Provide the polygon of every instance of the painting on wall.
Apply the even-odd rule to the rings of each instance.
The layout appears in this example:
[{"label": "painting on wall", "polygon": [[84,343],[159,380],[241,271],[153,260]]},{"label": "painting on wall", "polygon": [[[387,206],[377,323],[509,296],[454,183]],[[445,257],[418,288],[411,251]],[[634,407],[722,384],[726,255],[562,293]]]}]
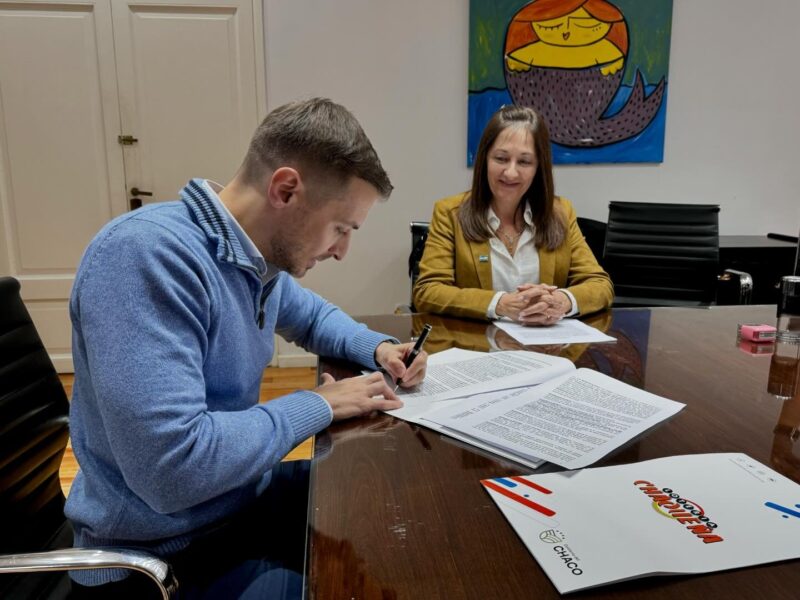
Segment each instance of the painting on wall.
[{"label": "painting on wall", "polygon": [[533,107],[546,119],[552,143],[554,163],[654,163],[663,161],[672,7],[672,0],[471,0],[468,117],[468,165],[472,165],[482,131],[492,114],[503,105],[512,104]]}]

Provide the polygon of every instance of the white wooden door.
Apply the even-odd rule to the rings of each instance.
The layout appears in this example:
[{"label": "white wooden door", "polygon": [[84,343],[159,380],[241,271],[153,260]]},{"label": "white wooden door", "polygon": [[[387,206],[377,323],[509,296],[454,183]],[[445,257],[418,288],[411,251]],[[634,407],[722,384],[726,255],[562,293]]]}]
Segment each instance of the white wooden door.
[{"label": "white wooden door", "polygon": [[111,12],[108,0],[82,0],[78,2],[55,0],[45,2],[0,2],[0,274],[9,274],[21,280],[23,299],[59,371],[71,371],[71,335],[67,305],[76,267],[86,245],[105,222],[127,209],[121,148],[118,143],[119,114],[111,28]]},{"label": "white wooden door", "polygon": [[122,127],[124,133],[139,141],[123,148],[129,192],[133,186],[153,196],[139,196],[144,203],[174,199],[190,177],[205,177],[224,183],[234,175],[243,157],[252,134],[265,111],[265,91],[261,28],[260,4],[251,0],[149,0],[145,3],[113,0],[112,9],[119,84]]},{"label": "white wooden door", "polygon": [[[260,0],[174,1],[147,0],[145,5],[122,0],[32,1],[0,2],[0,275],[9,274],[21,280],[23,297],[58,371],[72,371],[68,299],[80,256],[95,233],[111,218],[128,210],[131,187],[154,193],[143,201],[172,200],[190,177],[207,177],[225,183],[237,169],[252,132],[267,111]],[[130,135],[139,141],[131,145],[119,145],[119,135]]]}]

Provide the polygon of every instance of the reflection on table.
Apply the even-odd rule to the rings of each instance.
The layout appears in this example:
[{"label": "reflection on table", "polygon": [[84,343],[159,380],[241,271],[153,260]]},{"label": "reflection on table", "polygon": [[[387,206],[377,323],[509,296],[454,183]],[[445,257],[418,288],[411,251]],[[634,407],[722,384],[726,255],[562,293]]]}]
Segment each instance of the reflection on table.
[{"label": "reflection on table", "polygon": [[[333,425],[316,443],[329,449],[312,464],[306,587],[309,598],[558,598],[558,593],[478,483],[481,478],[520,474],[530,470],[419,427],[383,414]],[[774,322],[774,306],[744,306],[703,309],[622,309],[594,316],[585,321],[617,339],[613,344],[583,344],[545,349],[649,391],[688,405],[675,417],[602,460],[597,466],[626,463],[673,455],[708,452],[744,452],[800,483],[799,443],[800,409],[798,362],[771,368],[771,348],[750,352],[736,344],[737,323]],[[634,597],[659,598],[792,598],[800,591],[800,569],[795,561],[699,576],[655,577],[612,585],[581,593],[581,597],[603,598]],[[427,322],[434,326],[425,349],[435,352],[454,347],[485,351],[493,349],[487,323],[426,315],[365,317],[368,326],[407,341]],[[355,373],[353,364],[322,360],[319,368],[340,377]],[[598,518],[625,519],[611,507],[598,507]],[[775,396],[776,378],[796,383],[781,383],[782,396]],[[546,464],[544,471],[559,468]]]}]

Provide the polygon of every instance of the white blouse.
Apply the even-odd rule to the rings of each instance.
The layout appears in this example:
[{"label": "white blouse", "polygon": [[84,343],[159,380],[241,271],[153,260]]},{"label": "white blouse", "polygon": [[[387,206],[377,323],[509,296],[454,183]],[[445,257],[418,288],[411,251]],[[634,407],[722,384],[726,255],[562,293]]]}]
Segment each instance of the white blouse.
[{"label": "white blouse", "polygon": [[[496,313],[496,307],[503,293],[516,291],[517,286],[527,283],[540,284],[540,269],[538,252],[534,242],[534,226],[530,207],[526,207],[523,216],[526,226],[518,240],[515,252],[512,256],[503,242],[499,239],[497,231],[502,223],[491,208],[488,209],[488,222],[495,235],[489,239],[493,287],[497,292],[487,308],[487,317],[491,319],[501,318]],[[575,298],[568,290],[560,289],[571,299],[572,309],[564,316],[573,316],[579,312]]]}]

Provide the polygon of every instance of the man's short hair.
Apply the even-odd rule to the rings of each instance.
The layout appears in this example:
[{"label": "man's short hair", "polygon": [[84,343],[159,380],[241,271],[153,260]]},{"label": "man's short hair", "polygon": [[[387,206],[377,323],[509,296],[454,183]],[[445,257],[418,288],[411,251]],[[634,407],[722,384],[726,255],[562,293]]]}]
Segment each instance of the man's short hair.
[{"label": "man's short hair", "polygon": [[271,111],[257,129],[252,139],[240,173],[243,181],[249,185],[260,185],[266,172],[285,166],[295,167],[309,178],[344,185],[353,177],[358,177],[373,185],[383,198],[388,198],[393,187],[372,145],[355,117],[344,107],[326,98],[315,98],[308,100],[288,103]]}]

